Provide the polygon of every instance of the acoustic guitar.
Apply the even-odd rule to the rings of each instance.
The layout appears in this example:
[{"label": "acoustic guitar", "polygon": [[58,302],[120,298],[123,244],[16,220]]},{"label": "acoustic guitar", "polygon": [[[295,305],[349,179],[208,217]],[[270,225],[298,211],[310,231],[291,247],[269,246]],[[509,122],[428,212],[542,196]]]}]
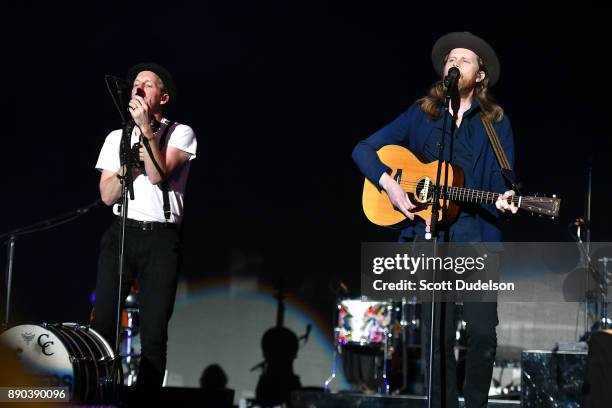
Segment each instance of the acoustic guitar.
[{"label": "acoustic guitar", "polygon": [[[417,206],[411,211],[417,216],[423,219],[431,219],[433,196],[435,189],[438,161],[426,163],[408,149],[397,145],[387,145],[377,151],[380,160],[392,170],[390,175],[407,193],[411,202]],[[446,205],[446,223],[450,224],[455,220],[459,212],[459,207],[457,203],[465,202],[470,203],[483,203],[492,204],[496,202],[500,193],[476,190],[463,187],[464,181],[463,171],[459,166],[443,161],[441,168],[440,184],[449,186],[440,190],[439,209]],[[366,216],[372,223],[382,226],[392,227],[401,224],[406,218],[402,212],[394,208],[384,190],[380,190],[366,178],[363,191],[362,204]],[[555,197],[525,196],[515,196],[509,198],[508,203],[514,203],[518,208],[533,213],[554,217],[558,216],[560,205],[560,199]],[[439,211],[438,222],[442,220],[443,212]]]}]

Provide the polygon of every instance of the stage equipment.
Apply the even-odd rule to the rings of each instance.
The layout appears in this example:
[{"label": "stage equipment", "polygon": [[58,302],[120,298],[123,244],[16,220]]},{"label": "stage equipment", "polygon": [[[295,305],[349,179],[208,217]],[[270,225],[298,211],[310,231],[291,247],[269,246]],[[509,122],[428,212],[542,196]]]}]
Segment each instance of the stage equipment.
[{"label": "stage equipment", "polygon": [[112,400],[120,383],[121,373],[113,373],[115,355],[112,348],[103,337],[91,328],[73,323],[62,323],[52,324],[42,323],[40,324],[25,324],[12,327],[0,335],[0,344],[10,350],[14,351],[26,370],[40,380],[43,386],[52,387],[69,387],[70,400],[82,402],[88,401],[107,402]]}]

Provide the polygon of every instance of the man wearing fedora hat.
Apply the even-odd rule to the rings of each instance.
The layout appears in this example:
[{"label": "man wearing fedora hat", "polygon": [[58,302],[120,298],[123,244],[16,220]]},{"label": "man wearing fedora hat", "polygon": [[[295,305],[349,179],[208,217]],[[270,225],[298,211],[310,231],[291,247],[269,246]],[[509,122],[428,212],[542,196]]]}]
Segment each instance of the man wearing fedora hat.
[{"label": "man wearing fedora hat", "polygon": [[[476,204],[460,205],[460,214],[455,222],[439,232],[440,240],[452,242],[500,242],[499,213],[505,212],[516,213],[517,207],[506,200],[515,193],[508,186],[489,140],[483,119],[492,123],[510,163],[514,159],[513,136],[509,120],[500,106],[492,99],[489,90],[498,80],[500,75],[500,63],[495,51],[486,41],[468,32],[452,32],[439,38],[432,48],[433,67],[441,79],[432,86],[427,95],[418,100],[392,122],[357,144],[352,153],[353,158],[362,173],[379,188],[385,190],[392,204],[413,222],[401,231],[399,241],[406,242],[423,237],[430,227],[424,222],[416,221],[411,212],[415,207],[406,193],[390,175],[390,169],[377,157],[377,150],[386,145],[401,145],[431,161],[438,159],[438,144],[442,131],[445,113],[452,126],[445,134],[444,159],[461,167],[465,174],[465,186],[479,190],[500,192],[496,205]],[[496,303],[477,303],[464,302],[463,317],[466,322],[467,334],[466,376],[463,390],[467,408],[486,407],[497,343],[496,330],[498,320]],[[434,366],[438,370],[442,362],[446,367],[446,373],[433,376],[432,395],[432,406],[457,407],[458,403],[453,345],[455,333],[454,303],[443,304],[444,326],[443,362],[440,357],[440,345],[434,344]],[[448,113],[440,112],[446,88],[444,79],[452,67],[459,69],[459,77],[450,91],[451,103]],[[430,314],[423,305],[423,324],[428,327]]]},{"label": "man wearing fedora hat", "polygon": [[[133,66],[128,72],[127,79],[131,87],[131,98],[127,107],[134,125],[131,135],[126,134],[135,161],[141,163],[132,170],[134,199],[129,201],[125,233],[124,270],[120,299],[124,301],[134,280],[138,278],[140,289],[138,297],[140,312],[141,359],[138,384],[156,387],[162,386],[166,363],[167,335],[168,322],[172,314],[176,292],[179,255],[179,226],[183,218],[184,194],[191,161],[196,155],[197,142],[193,131],[189,126],[170,121],[164,114],[169,106],[176,104],[176,88],[169,72],[157,63],[144,63]],[[101,238],[93,322],[92,326],[111,343],[115,344],[116,307],[118,286],[119,216]],[[96,165],[101,174],[99,185],[101,197],[104,203],[113,207],[114,214],[120,215],[119,203],[122,193],[122,184],[126,171],[120,160],[123,130],[118,129],[111,132],[106,138]]]}]

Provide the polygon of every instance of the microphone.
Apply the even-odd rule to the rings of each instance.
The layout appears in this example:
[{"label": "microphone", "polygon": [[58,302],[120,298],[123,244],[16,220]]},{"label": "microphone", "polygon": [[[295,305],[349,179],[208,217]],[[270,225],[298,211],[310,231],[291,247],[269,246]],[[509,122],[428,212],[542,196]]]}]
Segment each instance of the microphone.
[{"label": "microphone", "polygon": [[131,87],[128,81],[122,78],[111,75],[105,75],[105,80],[114,82],[117,86],[123,88],[127,89]]},{"label": "microphone", "polygon": [[568,227],[578,227],[585,226],[586,224],[586,222],[584,218],[580,217],[576,217],[575,219],[568,224]]},{"label": "microphone", "polygon": [[456,67],[451,67],[448,72],[447,76],[443,79],[444,84],[447,88],[451,88],[453,87],[460,76],[460,72],[458,68]]},{"label": "microphone", "polygon": [[98,206],[101,202],[101,199],[97,199],[96,201],[91,204],[88,205],[88,206],[77,209],[76,212],[79,214],[84,214],[94,207]]}]

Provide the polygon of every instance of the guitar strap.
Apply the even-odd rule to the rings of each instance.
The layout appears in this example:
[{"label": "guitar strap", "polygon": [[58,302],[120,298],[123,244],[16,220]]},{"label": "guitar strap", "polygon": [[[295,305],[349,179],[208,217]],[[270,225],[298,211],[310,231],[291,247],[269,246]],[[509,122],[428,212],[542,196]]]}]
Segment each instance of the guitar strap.
[{"label": "guitar strap", "polygon": [[501,144],[498,136],[490,120],[481,112],[480,117],[488,136],[490,142],[499,164],[502,170],[502,174],[506,180],[510,183],[516,193],[520,195],[520,183],[517,182],[513,171]]}]

